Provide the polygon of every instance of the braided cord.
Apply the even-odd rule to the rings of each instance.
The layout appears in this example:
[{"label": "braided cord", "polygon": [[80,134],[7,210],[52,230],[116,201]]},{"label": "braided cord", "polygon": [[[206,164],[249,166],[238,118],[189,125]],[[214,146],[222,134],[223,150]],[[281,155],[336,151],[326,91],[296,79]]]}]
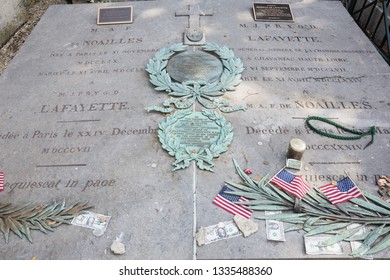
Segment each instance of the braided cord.
[{"label": "braided cord", "polygon": [[[366,148],[373,143],[375,132],[376,134],[376,127],[374,126],[370,127],[368,131],[359,131],[349,128],[343,126],[339,124],[328,119],[316,116],[310,116],[306,119],[306,123],[309,128],[318,134],[322,135],[323,136],[332,138],[340,140],[355,140],[360,139],[364,136],[371,135],[371,141],[363,148],[365,149]],[[313,126],[310,122],[310,121],[315,120],[323,122],[350,133],[355,135],[354,136],[350,135],[351,136],[339,135],[333,134],[322,131],[319,129]]]}]

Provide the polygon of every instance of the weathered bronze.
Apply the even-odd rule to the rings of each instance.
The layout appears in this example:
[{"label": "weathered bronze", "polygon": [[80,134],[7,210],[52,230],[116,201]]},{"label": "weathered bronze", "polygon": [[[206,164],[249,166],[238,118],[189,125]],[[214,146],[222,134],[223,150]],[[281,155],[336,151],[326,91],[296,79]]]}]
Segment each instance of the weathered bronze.
[{"label": "weathered bronze", "polygon": [[167,67],[167,71],[171,78],[178,82],[181,82],[193,80],[198,81],[213,82],[219,79],[223,71],[223,66],[221,60],[215,56],[211,54],[204,52],[200,52],[186,51],[173,56],[169,61]]},{"label": "weathered bronze", "polygon": [[109,24],[121,24],[132,23],[133,19],[133,7],[131,6],[118,6],[116,7],[103,7],[98,9],[97,22],[98,25]]},{"label": "weathered bronze", "polygon": [[264,3],[253,3],[253,9],[254,17],[255,21],[293,21],[293,15],[289,4],[284,4]]}]

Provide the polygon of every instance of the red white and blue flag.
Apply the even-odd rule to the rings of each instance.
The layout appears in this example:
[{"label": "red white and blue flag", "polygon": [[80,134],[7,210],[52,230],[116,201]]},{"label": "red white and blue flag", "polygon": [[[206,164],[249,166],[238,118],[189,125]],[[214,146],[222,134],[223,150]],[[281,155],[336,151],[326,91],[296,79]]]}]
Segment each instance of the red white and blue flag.
[{"label": "red white and blue flag", "polygon": [[4,173],[2,172],[0,172],[0,191],[3,191],[4,189]]},{"label": "red white and blue flag", "polygon": [[235,202],[249,201],[247,200],[250,200],[244,197],[228,193],[225,192],[232,191],[234,191],[226,186],[223,186],[223,187],[219,193],[215,198],[213,201],[213,205],[214,204],[228,212],[234,215],[239,215],[245,218],[249,218],[252,214],[254,212],[247,207],[247,206],[240,204],[235,204]]},{"label": "red white and blue flag", "polygon": [[335,205],[341,203],[346,202],[353,198],[358,198],[362,196],[364,196],[363,195],[359,189],[348,176],[336,182],[338,183],[337,184],[337,185],[330,184],[323,186],[319,187],[319,188],[327,197],[331,203]]},{"label": "red white and blue flag", "polygon": [[271,182],[278,186],[287,192],[291,194],[300,199],[310,190],[310,188],[303,180],[300,176],[295,175],[284,169],[270,179],[270,183]]}]

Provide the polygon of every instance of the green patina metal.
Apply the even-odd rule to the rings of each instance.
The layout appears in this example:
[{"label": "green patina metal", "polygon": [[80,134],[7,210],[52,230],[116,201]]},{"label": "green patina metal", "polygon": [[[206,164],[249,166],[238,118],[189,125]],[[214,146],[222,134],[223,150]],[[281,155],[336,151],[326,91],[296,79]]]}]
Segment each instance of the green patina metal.
[{"label": "green patina metal", "polygon": [[227,91],[233,91],[237,85],[241,83],[241,74],[244,69],[243,65],[240,59],[235,56],[233,51],[225,47],[219,47],[218,45],[209,43],[202,47],[202,51],[208,52],[218,57],[223,65],[223,69],[222,73],[217,81],[193,80],[184,81],[180,83],[173,81],[166,69],[169,61],[175,54],[187,51],[187,47],[183,44],[174,44],[167,48],[160,49],[153,58],[149,60],[146,69],[150,77],[150,81],[155,87],[156,91],[165,91],[171,97],[163,102],[163,107],[153,106],[145,108],[148,111],[156,111],[165,113],[169,113],[175,109],[186,109],[193,105],[195,100],[204,107],[208,109],[218,109],[223,112],[232,112],[240,110],[245,110],[245,106],[229,106],[229,101],[221,97]]},{"label": "green patina metal", "polygon": [[43,204],[32,206],[29,203],[25,205],[17,206],[10,203],[5,204],[0,202],[0,231],[3,235],[7,244],[9,242],[9,238],[12,232],[20,238],[26,237],[32,243],[32,236],[31,231],[36,230],[46,234],[53,231],[57,227],[63,224],[70,224],[72,219],[78,215],[83,211],[93,207],[83,203],[76,203],[68,205],[64,199],[60,204],[54,201],[52,204]]},{"label": "green patina metal", "polygon": [[[202,29],[198,28],[199,22],[195,27],[190,24],[191,28],[187,33],[187,39],[191,42],[187,45],[180,43],[172,45],[166,48],[161,48],[149,61],[146,68],[151,82],[157,91],[164,92],[170,97],[163,102],[163,106],[151,106],[145,108],[148,112],[152,111],[164,113],[174,113],[167,117],[165,121],[160,124],[158,136],[163,148],[168,151],[169,155],[174,156],[173,171],[189,167],[192,160],[199,169],[213,172],[213,159],[227,151],[233,138],[233,130],[231,124],[226,121],[224,117],[212,110],[218,110],[224,113],[228,113],[246,109],[245,105],[230,106],[229,101],[223,97],[226,91],[233,91],[241,82],[241,74],[244,68],[240,59],[235,56],[234,52],[226,47],[221,47],[215,44],[206,43]],[[200,112],[194,112],[196,102],[207,109]],[[199,14],[186,12],[182,15],[196,16],[207,15],[203,13]],[[187,49],[188,45],[192,46],[191,50]],[[189,109],[193,105],[193,110]]]},{"label": "green patina metal", "polygon": [[219,157],[221,153],[226,152],[233,138],[233,129],[230,123],[228,123],[224,117],[213,111],[204,110],[200,112],[193,112],[190,110],[179,110],[166,118],[166,120],[159,125],[159,129],[158,136],[163,148],[168,151],[169,155],[174,156],[176,161],[172,164],[174,171],[189,167],[191,161],[195,161],[199,169],[213,172],[214,163],[212,162],[213,158]]}]

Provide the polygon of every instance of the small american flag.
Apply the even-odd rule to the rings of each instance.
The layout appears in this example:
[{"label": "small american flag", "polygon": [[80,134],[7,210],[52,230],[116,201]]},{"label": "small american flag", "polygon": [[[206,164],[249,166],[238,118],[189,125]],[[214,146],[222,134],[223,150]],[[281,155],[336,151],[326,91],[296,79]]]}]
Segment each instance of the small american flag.
[{"label": "small american flag", "polygon": [[234,215],[239,215],[245,218],[250,218],[253,212],[253,211],[249,209],[245,205],[239,204],[235,204],[235,202],[247,201],[250,200],[246,198],[241,196],[225,193],[229,191],[234,191],[226,186],[223,186],[223,187],[219,193],[215,198],[213,201],[213,205],[214,204],[228,212]]},{"label": "small american flag", "polygon": [[310,188],[303,180],[300,176],[295,175],[284,169],[283,170],[274,176],[270,181],[289,193],[300,199],[310,190]]},{"label": "small american flag", "polygon": [[345,177],[337,182],[337,185],[329,184],[318,188],[327,196],[327,197],[331,203],[335,205],[341,203],[348,201],[353,198],[358,198],[364,195],[359,191],[359,189],[353,182],[349,177]]},{"label": "small american flag", "polygon": [[4,173],[2,172],[0,172],[0,191],[3,191],[4,189]]}]

